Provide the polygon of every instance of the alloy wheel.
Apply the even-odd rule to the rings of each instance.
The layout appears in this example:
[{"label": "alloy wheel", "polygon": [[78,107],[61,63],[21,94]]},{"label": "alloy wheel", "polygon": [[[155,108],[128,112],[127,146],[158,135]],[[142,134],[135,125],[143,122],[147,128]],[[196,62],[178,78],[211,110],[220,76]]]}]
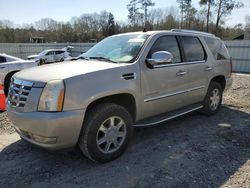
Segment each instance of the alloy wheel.
[{"label": "alloy wheel", "polygon": [[106,154],[115,152],[116,151],[120,148],[126,138],[127,130],[125,123],[123,119],[117,116],[112,116],[104,121],[99,128],[97,132],[96,138],[96,142],[99,150],[104,153]]},{"label": "alloy wheel", "polygon": [[210,100],[210,108],[214,111],[218,108],[220,103],[221,97],[221,96],[220,92],[218,88],[214,88],[211,93]]}]

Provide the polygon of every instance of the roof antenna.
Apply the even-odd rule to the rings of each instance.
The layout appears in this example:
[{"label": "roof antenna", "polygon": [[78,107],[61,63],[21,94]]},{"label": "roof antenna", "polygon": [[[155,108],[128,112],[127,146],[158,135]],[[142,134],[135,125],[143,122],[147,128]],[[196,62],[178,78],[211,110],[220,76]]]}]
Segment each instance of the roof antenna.
[{"label": "roof antenna", "polygon": [[144,26],[143,31],[143,32],[147,32],[147,30]]}]

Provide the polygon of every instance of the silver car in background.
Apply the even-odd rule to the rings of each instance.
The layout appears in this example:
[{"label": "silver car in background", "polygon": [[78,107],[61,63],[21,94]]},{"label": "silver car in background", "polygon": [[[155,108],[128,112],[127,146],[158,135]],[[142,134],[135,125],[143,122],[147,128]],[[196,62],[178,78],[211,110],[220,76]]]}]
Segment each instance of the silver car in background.
[{"label": "silver car in background", "polygon": [[39,63],[38,61],[32,60],[26,60],[2,53],[0,53],[0,84],[4,86],[4,90],[6,95],[8,92],[10,81],[12,76],[17,72],[24,69],[34,67],[38,65]]},{"label": "silver car in background", "polygon": [[26,58],[29,60],[37,60],[41,63],[39,64],[45,64],[57,62],[62,62],[66,59],[70,57],[71,57],[71,55],[68,48],[64,48],[62,49],[51,49],[45,50],[40,53],[36,55],[31,55]]}]

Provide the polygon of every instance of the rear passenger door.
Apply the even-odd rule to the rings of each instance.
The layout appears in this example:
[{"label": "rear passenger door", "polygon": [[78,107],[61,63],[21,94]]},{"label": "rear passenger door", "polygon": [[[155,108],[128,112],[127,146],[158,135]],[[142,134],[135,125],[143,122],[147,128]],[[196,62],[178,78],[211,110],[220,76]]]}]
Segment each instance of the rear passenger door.
[{"label": "rear passenger door", "polygon": [[56,57],[55,61],[58,61],[56,62],[61,61],[64,59],[64,51],[60,50],[54,52],[57,54],[54,56]]},{"label": "rear passenger door", "polygon": [[207,55],[201,41],[198,37],[194,36],[181,36],[182,46],[184,54],[185,63],[189,66],[187,67],[188,75],[188,87],[189,91],[187,94],[187,99],[189,104],[192,104],[203,101],[204,98],[206,94],[209,79],[209,75],[210,75],[212,71],[212,67],[211,62],[207,61]]},{"label": "rear passenger door", "polygon": [[231,63],[230,56],[226,47],[222,41],[220,39],[216,38],[208,37],[204,37],[204,39],[211,53],[210,58],[214,63],[213,68],[214,66],[214,72],[218,72],[223,73],[226,77],[230,77],[231,75]]},{"label": "rear passenger door", "polygon": [[45,55],[45,59],[44,57],[46,63],[50,63],[56,61],[54,60],[55,52],[54,51],[50,51],[46,53],[48,54]]}]

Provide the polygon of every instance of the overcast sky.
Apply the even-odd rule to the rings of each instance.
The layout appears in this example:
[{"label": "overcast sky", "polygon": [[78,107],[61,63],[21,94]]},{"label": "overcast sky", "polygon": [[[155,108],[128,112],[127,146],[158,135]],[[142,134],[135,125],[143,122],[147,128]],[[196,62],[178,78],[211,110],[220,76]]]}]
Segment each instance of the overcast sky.
[{"label": "overcast sky", "polygon": [[[42,18],[51,18],[58,21],[68,21],[74,16],[79,16],[84,13],[88,13],[99,12],[102,10],[106,10],[113,13],[115,16],[116,20],[121,20],[126,21],[128,12],[127,11],[126,6],[130,0],[1,0],[0,5],[1,11],[0,20],[7,19],[12,21],[17,24],[33,23],[38,20]],[[240,0],[245,4],[244,8],[239,10],[235,10],[225,24],[232,26],[240,23],[245,25],[245,16],[250,14],[250,0]],[[175,0],[153,0],[155,3],[155,8],[164,7],[174,6],[178,6]],[[193,0],[193,5],[198,8],[198,0]]]}]

